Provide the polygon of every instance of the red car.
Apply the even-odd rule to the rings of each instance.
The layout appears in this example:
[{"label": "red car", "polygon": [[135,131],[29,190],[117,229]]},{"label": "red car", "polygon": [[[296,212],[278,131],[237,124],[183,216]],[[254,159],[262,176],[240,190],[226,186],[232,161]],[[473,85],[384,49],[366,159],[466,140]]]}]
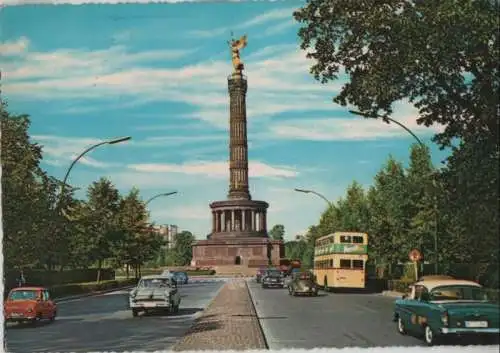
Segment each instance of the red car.
[{"label": "red car", "polygon": [[49,289],[42,287],[20,287],[11,290],[7,298],[4,303],[4,314],[5,322],[35,322],[43,319],[47,319],[51,321],[55,320],[57,313],[57,305],[50,298]]}]

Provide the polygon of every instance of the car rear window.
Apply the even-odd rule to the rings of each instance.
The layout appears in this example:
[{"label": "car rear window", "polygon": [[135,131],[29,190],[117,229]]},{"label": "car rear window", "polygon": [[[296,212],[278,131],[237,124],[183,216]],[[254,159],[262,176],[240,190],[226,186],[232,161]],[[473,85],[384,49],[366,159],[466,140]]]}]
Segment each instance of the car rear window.
[{"label": "car rear window", "polygon": [[9,296],[10,301],[11,300],[36,300],[38,292],[39,291],[31,290],[15,290],[17,291],[12,291]]}]

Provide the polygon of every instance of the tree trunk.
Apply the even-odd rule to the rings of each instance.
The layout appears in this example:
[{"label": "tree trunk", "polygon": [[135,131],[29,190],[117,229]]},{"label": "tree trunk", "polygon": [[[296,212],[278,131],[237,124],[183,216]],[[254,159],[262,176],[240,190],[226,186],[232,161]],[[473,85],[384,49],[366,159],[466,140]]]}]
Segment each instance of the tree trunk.
[{"label": "tree trunk", "polygon": [[102,260],[98,260],[98,264],[97,277],[97,283],[100,283],[101,277]]},{"label": "tree trunk", "polygon": [[126,278],[129,279],[130,270],[129,269],[129,265],[127,262],[126,267]]}]

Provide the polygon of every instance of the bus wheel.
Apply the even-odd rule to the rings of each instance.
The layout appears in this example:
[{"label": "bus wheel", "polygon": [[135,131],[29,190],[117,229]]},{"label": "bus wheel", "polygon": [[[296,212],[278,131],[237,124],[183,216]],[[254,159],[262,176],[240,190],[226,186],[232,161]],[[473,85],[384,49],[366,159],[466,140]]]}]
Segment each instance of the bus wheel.
[{"label": "bus wheel", "polygon": [[328,285],[328,281],[326,275],[324,278],[324,286],[323,290],[326,292],[330,291],[329,290]]}]

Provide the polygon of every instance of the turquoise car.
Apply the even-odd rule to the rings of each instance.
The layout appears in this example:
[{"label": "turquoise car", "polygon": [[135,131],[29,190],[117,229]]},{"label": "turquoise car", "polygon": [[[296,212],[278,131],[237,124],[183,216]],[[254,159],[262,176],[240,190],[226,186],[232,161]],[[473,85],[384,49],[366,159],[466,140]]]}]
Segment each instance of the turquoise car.
[{"label": "turquoise car", "polygon": [[395,301],[394,320],[397,324],[397,329],[400,334],[406,334],[423,335],[425,342],[430,346],[438,344],[445,338],[449,337],[470,336],[480,336],[497,342],[500,332],[499,325],[500,309],[498,304],[488,300],[487,294],[480,284],[471,281],[451,279],[420,280],[409,287],[410,293]]}]

